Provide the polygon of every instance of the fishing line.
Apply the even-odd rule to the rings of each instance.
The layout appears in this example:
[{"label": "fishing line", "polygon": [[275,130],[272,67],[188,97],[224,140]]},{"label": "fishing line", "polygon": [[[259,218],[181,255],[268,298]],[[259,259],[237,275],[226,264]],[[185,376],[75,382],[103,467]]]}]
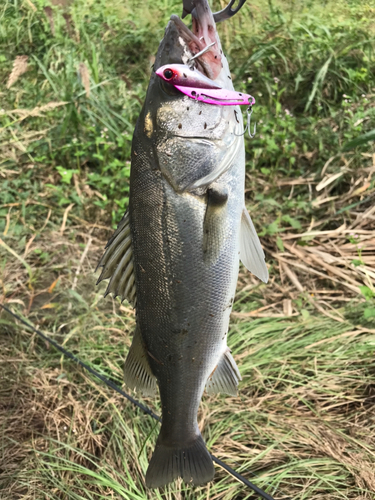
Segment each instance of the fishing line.
[{"label": "fishing line", "polygon": [[[1,307],[11,315],[27,327],[36,333],[44,340],[52,345],[59,351],[67,357],[85,369],[90,373],[110,387],[144,412],[159,422],[161,422],[161,418],[147,407],[126,393],[113,382],[102,375],[78,358],[55,341],[26,321],[3,304],[0,304]],[[229,466],[213,455],[211,455],[212,460],[240,482],[247,486],[265,500],[275,500],[272,496],[265,492],[249,481]]]},{"label": "fishing line", "polygon": [[145,413],[149,415],[156,420],[161,422],[161,418],[141,403],[136,400],[126,393],[110,380],[100,374],[88,365],[75,356],[60,345],[55,341],[36,328],[32,325],[27,322],[3,304],[0,304],[1,307],[14,317],[20,321],[26,326],[38,334],[42,338],[49,343],[66,356],[84,368],[107,385],[127,399],[133,404],[139,408]]}]

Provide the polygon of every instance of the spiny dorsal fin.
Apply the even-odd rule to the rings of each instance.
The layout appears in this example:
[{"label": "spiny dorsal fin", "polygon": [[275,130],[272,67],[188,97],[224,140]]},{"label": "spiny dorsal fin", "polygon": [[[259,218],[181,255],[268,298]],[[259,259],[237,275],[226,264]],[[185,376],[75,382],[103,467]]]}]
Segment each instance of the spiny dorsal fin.
[{"label": "spiny dorsal fin", "polygon": [[240,379],[241,381],[241,375],[228,347],[227,346],[218,364],[208,379],[206,385],[206,390],[208,394],[225,393],[233,396],[237,396],[237,386]]},{"label": "spiny dorsal fin", "polygon": [[103,280],[110,278],[110,281],[105,292],[105,296],[112,292],[116,298],[118,295],[122,300],[127,299],[135,308],[136,298],[136,294],[134,272],[133,258],[131,240],[129,214],[125,213],[116,230],[106,245],[106,250],[98,264],[97,269],[102,266],[103,268],[97,283],[98,284]]},{"label": "spiny dorsal fin", "polygon": [[111,237],[108,241],[105,247],[105,249],[109,247],[113,241],[122,230],[125,226],[129,226],[129,221],[130,223],[129,217],[129,213],[127,212],[125,212],[115,231]]},{"label": "spiny dorsal fin", "polygon": [[247,210],[244,207],[242,214],[241,220],[240,243],[240,258],[245,267],[256,276],[264,282],[268,283],[268,270],[265,261],[264,253],[253,223]]},{"label": "spiny dorsal fin", "polygon": [[156,391],[156,379],[152,373],[149,365],[148,358],[139,328],[137,327],[134,334],[132,343],[124,367],[124,379],[126,384],[130,389],[139,391],[145,396],[153,396]]}]

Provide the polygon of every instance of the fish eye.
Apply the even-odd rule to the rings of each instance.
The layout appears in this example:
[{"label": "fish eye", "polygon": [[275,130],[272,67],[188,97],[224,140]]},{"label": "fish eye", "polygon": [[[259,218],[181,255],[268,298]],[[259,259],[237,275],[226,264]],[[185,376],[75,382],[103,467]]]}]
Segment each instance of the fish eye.
[{"label": "fish eye", "polygon": [[168,69],[165,69],[163,73],[165,78],[168,80],[173,79],[171,78],[175,75],[174,74],[172,70],[167,68]]}]

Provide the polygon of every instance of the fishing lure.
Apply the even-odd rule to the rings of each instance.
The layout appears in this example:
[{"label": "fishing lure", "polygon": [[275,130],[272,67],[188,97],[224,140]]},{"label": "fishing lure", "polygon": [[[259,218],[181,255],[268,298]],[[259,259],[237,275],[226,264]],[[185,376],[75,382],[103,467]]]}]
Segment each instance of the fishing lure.
[{"label": "fishing lure", "polygon": [[217,84],[212,80],[196,69],[192,66],[181,64],[172,64],[160,67],[156,72],[159,77],[176,87],[180,86],[207,89],[222,89],[222,87]]},{"label": "fishing lure", "polygon": [[165,81],[171,84],[181,92],[193,99],[215,105],[247,105],[251,107],[255,104],[255,100],[253,96],[232,90],[228,90],[219,86],[213,81],[194,68],[187,65],[177,64],[161,66],[155,73]]}]

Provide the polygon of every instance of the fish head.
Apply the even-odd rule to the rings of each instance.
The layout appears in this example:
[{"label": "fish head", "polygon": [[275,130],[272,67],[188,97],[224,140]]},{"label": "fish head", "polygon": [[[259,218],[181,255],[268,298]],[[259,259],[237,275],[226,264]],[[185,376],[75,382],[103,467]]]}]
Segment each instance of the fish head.
[{"label": "fish head", "polygon": [[[172,15],[167,27],[156,56],[143,110],[138,125],[143,128],[137,139],[142,142],[144,150],[153,149],[155,158],[161,171],[176,190],[183,191],[189,188],[206,186],[218,175],[227,168],[223,163],[229,152],[235,151],[229,155],[230,159],[243,144],[243,138],[238,136],[244,131],[239,106],[232,107],[211,105],[191,98],[183,94],[166,78],[161,78],[157,74],[158,70],[172,65],[184,65],[195,71],[199,72],[220,88],[233,90],[229,67],[221,48],[220,39],[216,29],[215,21],[207,0],[194,0],[192,12],[192,31],[187,27],[177,15]],[[206,47],[210,48],[193,60],[194,56],[203,51]],[[198,182],[199,175],[203,181]]]},{"label": "fish head", "polygon": [[[169,96],[173,101],[174,97],[181,97],[181,93],[173,88],[177,75],[180,80],[182,75],[171,74],[166,76],[160,74],[160,69],[173,65],[180,66],[184,65],[187,71],[203,75],[206,80],[215,83],[211,88],[224,88],[229,90],[233,89],[228,63],[223,53],[213,14],[207,0],[183,0],[184,13],[191,13],[192,19],[192,30],[176,15],[172,15],[166,29],[156,55],[148,91],[149,96],[151,96],[155,108],[159,102],[167,101]],[[164,79],[164,83],[156,78],[157,72]],[[205,84],[195,85],[199,87]]]}]

